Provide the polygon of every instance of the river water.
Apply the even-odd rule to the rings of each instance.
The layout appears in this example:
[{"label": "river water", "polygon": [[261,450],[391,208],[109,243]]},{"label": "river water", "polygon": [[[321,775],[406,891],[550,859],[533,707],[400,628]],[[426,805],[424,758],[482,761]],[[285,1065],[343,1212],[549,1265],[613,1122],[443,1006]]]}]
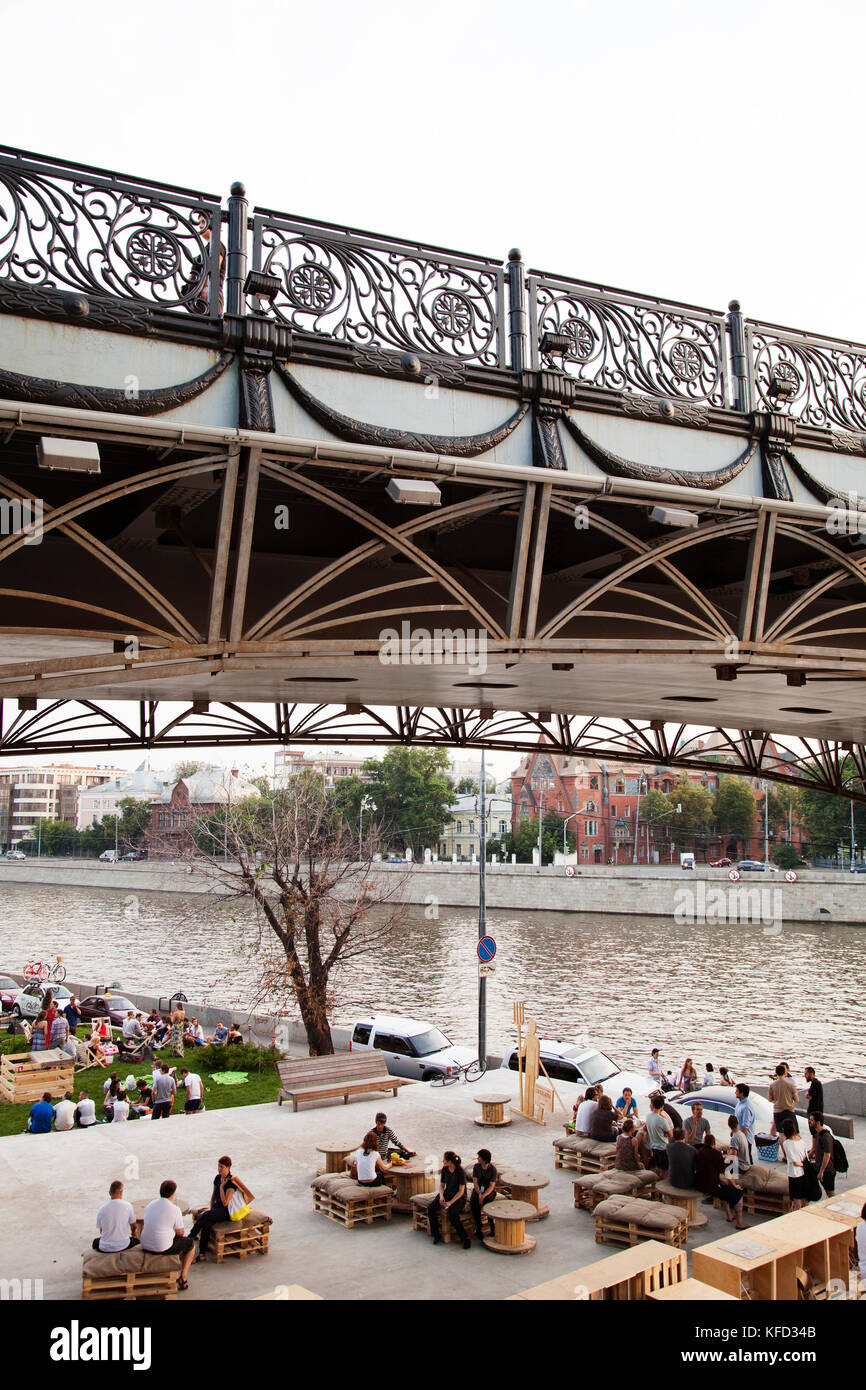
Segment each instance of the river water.
[{"label": "river water", "polygon": [[[644,1067],[651,1046],[660,1047],[664,1065],[679,1065],[688,1054],[701,1074],[705,1062],[729,1065],[736,1074],[761,1074],[784,1058],[798,1074],[810,1062],[824,1075],[866,1077],[866,1036],[863,1001],[866,978],[866,930],[842,925],[791,925],[778,936],[767,936],[761,926],[732,924],[678,925],[668,920],[542,912],[520,914],[496,910],[488,912],[488,930],[497,940],[496,972],[488,981],[488,1050],[500,1053],[513,1042],[512,1001],[521,997],[543,1036],[591,1040],[624,1067]],[[260,971],[248,948],[251,918],[248,903],[203,897],[6,883],[0,889],[0,971],[21,971],[26,960],[62,955],[71,980],[118,982],[126,989],[162,996],[181,989],[191,1002],[248,1005]],[[439,909],[439,920],[427,920],[420,906],[375,954],[360,955],[346,964],[336,985],[332,1020],[338,1023],[371,1011],[403,1013],[432,1021],[455,1041],[472,1045],[477,1037],[477,915],[466,909]]]}]

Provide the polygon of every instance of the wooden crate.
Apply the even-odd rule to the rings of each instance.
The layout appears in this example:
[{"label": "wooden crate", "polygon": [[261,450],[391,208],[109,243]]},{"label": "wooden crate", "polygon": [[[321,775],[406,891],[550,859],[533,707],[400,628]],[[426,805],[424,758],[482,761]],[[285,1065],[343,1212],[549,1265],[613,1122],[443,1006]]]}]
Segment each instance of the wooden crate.
[{"label": "wooden crate", "polygon": [[165,1300],[177,1298],[177,1282],[181,1265],[179,1261],[177,1269],[162,1272],[134,1271],[106,1276],[92,1277],[85,1272],[82,1277],[82,1300],[135,1300],[160,1299]]},{"label": "wooden crate", "polygon": [[230,1222],[224,1222],[212,1226],[207,1252],[209,1257],[218,1264],[228,1257],[236,1257],[243,1259],[252,1254],[267,1255],[269,1245],[269,1223],[243,1226]]},{"label": "wooden crate", "polygon": [[74,1063],[72,1058],[58,1050],[4,1054],[0,1060],[0,1099],[16,1104],[31,1104],[40,1100],[46,1091],[57,1097],[73,1086]]},{"label": "wooden crate", "polygon": [[602,1154],[585,1153],[567,1148],[560,1148],[555,1143],[555,1168],[573,1171],[579,1174],[586,1174],[606,1172],[615,1167],[616,1157],[615,1146],[611,1146],[610,1152]]},{"label": "wooden crate", "polygon": [[[412,1228],[430,1236],[429,1208],[436,1194],[436,1192],[415,1194],[411,1199],[412,1213]],[[440,1211],[439,1228],[443,1243],[457,1242],[457,1235],[446,1212]],[[476,1236],[475,1225],[468,1200],[461,1214],[461,1223],[465,1233],[470,1239]],[[495,1204],[495,1198],[493,1203],[488,1203],[482,1210],[482,1233],[490,1236],[493,1232],[493,1224],[489,1214],[490,1207]]]},{"label": "wooden crate", "polygon": [[594,1301],[624,1301],[643,1300],[666,1288],[676,1285],[687,1278],[687,1257],[685,1253],[671,1250],[670,1246],[657,1240],[649,1240],[632,1250],[623,1251],[512,1296],[515,1300],[538,1301],[574,1301],[579,1298]]},{"label": "wooden crate", "polygon": [[[765,1190],[744,1188],[743,1208],[751,1215],[768,1213],[775,1215],[782,1215],[791,1211],[791,1200],[787,1193],[771,1192]],[[715,1203],[721,1204],[717,1198]]]},{"label": "wooden crate", "polygon": [[389,1187],[382,1187],[371,1190],[370,1196],[365,1193],[364,1197],[342,1198],[332,1195],[324,1190],[313,1188],[314,1211],[321,1214],[351,1230],[357,1224],[372,1224],[375,1219],[380,1218],[391,1221],[393,1193]]},{"label": "wooden crate", "polygon": [[679,1249],[686,1244],[688,1233],[688,1223],[684,1211],[676,1225],[665,1232],[653,1227],[644,1226],[640,1220],[627,1220],[616,1215],[603,1214],[596,1210],[595,1215],[595,1239],[597,1243],[613,1243],[633,1246],[647,1240],[653,1240]]}]

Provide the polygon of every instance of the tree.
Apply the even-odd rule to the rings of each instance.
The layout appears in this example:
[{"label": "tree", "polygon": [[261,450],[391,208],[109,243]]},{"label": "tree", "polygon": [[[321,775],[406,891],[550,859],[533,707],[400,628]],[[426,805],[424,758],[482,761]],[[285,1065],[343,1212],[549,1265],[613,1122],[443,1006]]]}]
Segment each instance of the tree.
[{"label": "tree", "polygon": [[656,788],[652,788],[640,799],[638,833],[648,825],[651,839],[654,840],[675,815],[675,807],[671,802],[671,798]]},{"label": "tree", "polygon": [[370,759],[365,762],[364,771],[368,778],[365,787],[381,831],[397,852],[410,847],[415,857],[422,857],[424,848],[436,845],[448,820],[453,799],[453,785],[448,774],[448,756],[444,749],[411,748],[399,746],[389,750],[381,761]]},{"label": "tree", "polygon": [[793,845],[789,843],[781,843],[774,846],[771,852],[771,860],[781,869],[785,870],[795,868],[799,862],[799,856]]},{"label": "tree", "polygon": [[749,783],[743,778],[731,776],[722,776],[713,801],[714,814],[723,836],[732,837],[746,848],[755,831],[756,811],[755,796]]},{"label": "tree", "polygon": [[[120,814],[118,825],[118,845],[122,852],[144,844],[150,819],[150,801],[137,799],[132,797],[123,797],[117,803]],[[114,817],[103,817],[103,823],[109,822],[113,831]]]},{"label": "tree", "polygon": [[174,782],[186,779],[201,771],[207,770],[210,765],[204,762],[191,759],[186,759],[178,762],[173,769],[172,776]]},{"label": "tree", "polygon": [[[799,792],[799,823],[805,830],[811,853],[819,856],[832,857],[836,855],[840,846],[849,847],[851,838],[851,804],[848,799],[819,791],[807,784]],[[866,843],[866,807],[861,803],[854,803],[854,838],[861,851]],[[841,770],[842,779],[851,783],[853,789],[860,790],[860,784],[856,777],[856,768],[852,759],[846,758]]]},{"label": "tree", "polygon": [[693,838],[705,831],[710,822],[713,812],[713,796],[708,789],[691,781],[686,775],[682,774],[670,794],[670,800],[673,810],[671,826],[678,839]]},{"label": "tree", "polygon": [[[360,862],[354,859],[359,845],[354,830],[347,831],[320,778],[301,775],[284,788],[222,808],[216,832],[203,817],[195,826],[195,855],[230,895],[252,899],[256,915],[256,935],[252,944],[260,963],[258,1001],[293,1001],[301,1014],[312,1056],[334,1053],[329,1017],[334,1003],[334,981],[345,962],[380,945],[390,948],[396,928],[404,921],[409,908],[400,901],[407,875],[390,873],[381,885],[373,863],[374,833],[366,837]],[[220,863],[225,833],[230,862]]]},{"label": "tree", "polygon": [[[467,776],[459,779],[456,785],[455,791],[457,795],[479,795],[480,780]],[[495,795],[496,785],[495,779],[490,778],[486,778],[486,792],[487,796]]]}]

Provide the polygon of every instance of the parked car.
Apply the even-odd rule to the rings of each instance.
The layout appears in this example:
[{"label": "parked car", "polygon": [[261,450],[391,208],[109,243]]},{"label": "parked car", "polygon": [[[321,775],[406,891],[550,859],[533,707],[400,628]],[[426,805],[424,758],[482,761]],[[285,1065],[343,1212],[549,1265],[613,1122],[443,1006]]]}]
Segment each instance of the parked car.
[{"label": "parked car", "polygon": [[774,873],[778,872],[778,866],[768,863],[745,859],[739,861],[736,867],[742,872],[761,872],[768,871]]},{"label": "parked car", "polygon": [[124,862],[137,862],[146,858],[146,851],[141,849],[132,849],[122,854],[120,859]]},{"label": "parked car", "polygon": [[17,849],[11,849],[6,852],[4,857],[17,860],[23,860],[27,858],[27,855],[23,852]]},{"label": "parked car", "polygon": [[0,1012],[7,1013],[11,1011],[14,1000],[18,993],[21,987],[11,976],[0,975]]},{"label": "parked car", "polygon": [[[568,1082],[584,1088],[600,1082],[604,1083],[606,1091],[614,1101],[621,1095],[623,1086],[629,1086],[637,1097],[646,1097],[659,1087],[647,1074],[622,1071],[612,1059],[588,1043],[570,1042],[559,1039],[540,1039],[540,1057],[551,1080]],[[500,1069],[518,1070],[517,1048],[513,1047],[503,1058]]]},{"label": "parked car", "polygon": [[732,860],[726,856],[710,862],[710,867],[719,868],[726,868],[731,866]]},{"label": "parked car", "polygon": [[[678,1107],[690,1107],[699,1102],[706,1112],[713,1112],[727,1116],[735,1113],[736,1097],[733,1087],[711,1086],[684,1095],[679,1094],[675,1102]],[[756,1122],[755,1133],[768,1134],[773,1121],[773,1112],[771,1103],[750,1087],[749,1099],[755,1112]]]},{"label": "parked car", "polygon": [[130,1010],[137,1012],[141,1011],[139,1007],[127,998],[121,995],[91,995],[81,1001],[81,1010],[82,1020],[86,1022],[108,1015],[112,1026],[120,1027],[126,1020],[127,1015]]},{"label": "parked car", "polygon": [[477,1058],[477,1052],[469,1048],[456,1046],[437,1028],[428,1022],[400,1016],[378,1015],[354,1021],[351,1026],[350,1051],[377,1050],[383,1053],[390,1074],[425,1081],[449,1074],[453,1067],[464,1066]]},{"label": "parked car", "polygon": [[116,851],[112,849],[107,849],[98,856],[99,861],[112,863],[117,862],[118,856]]},{"label": "parked car", "polygon": [[33,981],[19,989],[12,1003],[12,1012],[18,1016],[30,1019],[36,1017],[44,1006],[44,1000],[49,990],[53,991],[53,999],[62,1011],[74,996],[65,986],[46,982]]}]

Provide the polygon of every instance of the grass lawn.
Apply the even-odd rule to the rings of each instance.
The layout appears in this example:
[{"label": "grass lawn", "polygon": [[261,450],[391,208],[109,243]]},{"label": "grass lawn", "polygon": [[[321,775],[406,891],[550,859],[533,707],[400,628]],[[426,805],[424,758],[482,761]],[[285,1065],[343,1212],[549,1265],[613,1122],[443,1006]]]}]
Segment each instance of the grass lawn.
[{"label": "grass lawn", "polygon": [[[203,1077],[205,1108],[212,1110],[277,1101],[279,1082],[273,1051],[244,1045],[230,1050],[213,1048],[187,1049],[182,1060],[164,1050],[157,1054],[160,1060],[179,1069],[185,1065]],[[101,1101],[104,1083],[111,1071],[115,1069],[123,1080],[130,1072],[137,1077],[151,1075],[151,1062],[135,1063],[116,1061],[106,1069],[96,1067],[76,1072],[73,1081],[73,1098],[77,1100],[81,1090],[86,1088],[97,1107],[97,1117],[101,1119]],[[0,1138],[25,1131],[32,1103],[17,1105],[0,1101]],[[0,1036],[0,1054],[29,1051],[25,1037],[2,1032]],[[225,1069],[247,1071],[247,1081],[234,1085],[220,1085],[212,1079],[212,1074]],[[182,1112],[184,1093],[181,1089],[175,1102],[174,1113]],[[131,1116],[130,1122],[147,1117]],[[63,1097],[53,1096],[55,1102]]]}]

